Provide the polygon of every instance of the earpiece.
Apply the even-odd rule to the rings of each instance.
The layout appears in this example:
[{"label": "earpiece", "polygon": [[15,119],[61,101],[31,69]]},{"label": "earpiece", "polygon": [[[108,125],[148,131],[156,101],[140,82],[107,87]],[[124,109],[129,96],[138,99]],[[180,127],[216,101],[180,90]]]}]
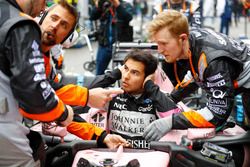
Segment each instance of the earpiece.
[{"label": "earpiece", "polygon": [[74,44],[78,38],[79,36],[77,31],[75,29],[74,32],[70,34],[70,35],[65,41],[61,43],[63,47],[68,48],[69,48],[74,45]]}]

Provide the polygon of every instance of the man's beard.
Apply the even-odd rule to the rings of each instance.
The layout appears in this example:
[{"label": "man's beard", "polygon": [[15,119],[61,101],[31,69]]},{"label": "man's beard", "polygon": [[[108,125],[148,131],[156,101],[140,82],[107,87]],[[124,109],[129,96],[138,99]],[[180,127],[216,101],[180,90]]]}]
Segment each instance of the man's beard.
[{"label": "man's beard", "polygon": [[47,46],[51,46],[56,45],[56,41],[55,38],[48,38],[49,35],[53,35],[49,32],[44,32],[42,35],[42,44]]}]

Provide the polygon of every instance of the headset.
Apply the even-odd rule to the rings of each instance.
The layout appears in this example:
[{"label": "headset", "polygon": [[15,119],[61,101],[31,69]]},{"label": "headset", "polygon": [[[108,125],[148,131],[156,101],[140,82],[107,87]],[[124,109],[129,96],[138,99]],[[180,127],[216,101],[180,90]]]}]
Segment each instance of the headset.
[{"label": "headset", "polygon": [[[65,42],[66,47],[68,47],[72,46],[74,42],[75,42],[78,37],[78,31],[77,33],[76,29],[78,25],[79,17],[79,13],[78,16],[77,16],[75,24],[66,37],[62,40],[61,44],[64,45]],[[39,25],[41,25],[51,9],[55,7],[55,6],[59,4],[55,4],[53,5],[47,9],[42,13],[38,22]]]},{"label": "headset", "polygon": [[65,39],[67,40],[65,40],[61,43],[64,48],[69,48],[74,45],[77,40],[79,36],[78,32],[75,30]]}]

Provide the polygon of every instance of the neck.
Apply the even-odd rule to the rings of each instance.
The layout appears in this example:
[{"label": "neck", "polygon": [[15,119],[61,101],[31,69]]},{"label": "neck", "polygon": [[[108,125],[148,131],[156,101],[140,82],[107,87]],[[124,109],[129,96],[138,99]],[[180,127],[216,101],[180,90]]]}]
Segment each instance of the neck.
[{"label": "neck", "polygon": [[143,87],[142,89],[139,90],[135,92],[131,92],[128,94],[135,96],[140,96],[144,91]]},{"label": "neck", "polygon": [[182,59],[188,59],[189,58],[188,51],[189,53],[190,44],[189,46],[189,41],[188,40],[184,43],[183,50],[183,55]]}]

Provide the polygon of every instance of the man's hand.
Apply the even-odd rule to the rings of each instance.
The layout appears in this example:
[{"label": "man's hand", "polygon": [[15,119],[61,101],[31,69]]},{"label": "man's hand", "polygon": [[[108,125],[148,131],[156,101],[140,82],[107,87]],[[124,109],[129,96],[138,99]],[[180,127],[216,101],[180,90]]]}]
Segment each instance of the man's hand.
[{"label": "man's hand", "polygon": [[74,114],[72,107],[68,105],[66,105],[68,111],[68,115],[67,119],[61,122],[60,123],[61,126],[66,126],[70,124],[72,122]]},{"label": "man's hand", "polygon": [[114,134],[108,134],[105,138],[103,142],[108,148],[113,149],[117,148],[121,145],[123,145],[125,147],[129,147],[131,146],[125,139],[118,135]]},{"label": "man's hand", "polygon": [[90,89],[89,91],[88,106],[96,108],[103,108],[107,102],[109,102],[115,95],[124,93],[124,91],[123,90],[119,88],[110,89],[106,90],[108,89],[98,88],[92,88],[94,89]]},{"label": "man's hand", "polygon": [[159,119],[154,121],[148,126],[146,128],[143,134],[143,137],[148,141],[157,141],[161,139],[164,135],[172,129],[172,116],[167,116],[169,117],[161,118]]}]

